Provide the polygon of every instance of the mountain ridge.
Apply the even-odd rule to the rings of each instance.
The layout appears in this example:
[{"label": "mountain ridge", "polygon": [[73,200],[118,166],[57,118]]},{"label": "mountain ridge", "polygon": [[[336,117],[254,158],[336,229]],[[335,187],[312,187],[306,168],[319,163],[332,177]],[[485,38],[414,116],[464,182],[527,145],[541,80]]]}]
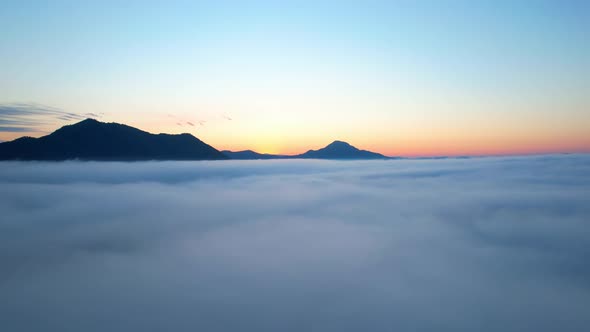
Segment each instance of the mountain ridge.
[{"label": "mountain ridge", "polygon": [[209,160],[232,159],[238,160],[271,159],[388,159],[392,158],[378,153],[359,149],[344,141],[336,140],[322,148],[295,155],[279,155],[258,153],[252,150],[235,151],[219,151],[189,133],[175,134],[168,134],[164,133],[154,134],[123,124],[101,122],[95,119],[88,118],[77,123],[64,126],[45,136],[37,138],[24,136],[8,142],[0,142],[0,160],[50,160],[55,161],[76,159],[83,160],[126,161],[159,160]]},{"label": "mountain ridge", "polygon": [[269,154],[265,153],[260,153],[247,149],[249,150],[233,151],[226,150],[220,151],[231,159],[240,160],[257,160],[278,159],[287,159],[292,158],[292,156],[282,155]]},{"label": "mountain ridge", "polygon": [[90,160],[136,161],[145,160],[208,160],[229,159],[223,154],[190,134],[152,134],[133,127],[122,124],[101,122],[94,119],[87,119],[74,124],[63,126],[50,134],[39,138],[22,137],[9,142],[0,143],[0,160],[68,160],[73,159]]},{"label": "mountain ridge", "polygon": [[264,154],[249,150],[237,151],[235,152],[225,150],[221,152],[225,154],[231,159],[247,160],[268,159],[341,159],[395,159],[398,157],[390,157],[374,152],[359,149],[346,142],[338,140],[337,139],[323,148],[315,150],[308,150],[307,152],[295,155],[282,155]]}]

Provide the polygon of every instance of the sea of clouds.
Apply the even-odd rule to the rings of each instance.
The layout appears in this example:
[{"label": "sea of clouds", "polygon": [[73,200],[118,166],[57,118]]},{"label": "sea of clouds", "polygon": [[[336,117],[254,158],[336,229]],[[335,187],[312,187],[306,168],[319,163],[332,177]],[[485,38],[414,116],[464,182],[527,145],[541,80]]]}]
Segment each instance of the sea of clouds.
[{"label": "sea of clouds", "polygon": [[288,160],[264,161],[172,162],[103,163],[99,162],[0,162],[0,331],[478,331],[589,331],[590,323],[590,155],[557,155],[551,156],[424,160],[356,161]]}]

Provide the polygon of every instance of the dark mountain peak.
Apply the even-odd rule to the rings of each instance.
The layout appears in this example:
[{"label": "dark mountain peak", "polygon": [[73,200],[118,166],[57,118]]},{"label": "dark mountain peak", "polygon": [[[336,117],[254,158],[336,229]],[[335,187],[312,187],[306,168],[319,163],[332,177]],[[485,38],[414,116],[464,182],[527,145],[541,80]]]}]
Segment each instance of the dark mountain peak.
[{"label": "dark mountain peak", "polygon": [[353,146],[348,143],[343,141],[335,140],[324,148],[317,150],[310,150],[302,155],[295,156],[301,158],[307,158],[330,159],[376,159],[387,158],[380,154],[364,150],[361,150]]},{"label": "dark mountain peak", "polygon": [[133,127],[116,123],[106,123],[90,118],[74,124],[65,126],[46,136],[36,139],[18,139],[11,142],[3,143],[0,149],[0,160],[16,159],[25,160],[64,160],[71,159],[94,160],[192,160],[215,159],[228,159],[225,155],[188,133],[178,135],[166,134],[152,134]]},{"label": "dark mountain peak", "polygon": [[136,128],[121,124],[112,122],[112,123],[101,122],[95,119],[89,118],[70,125],[66,125],[58,129],[46,137],[50,140],[77,140],[81,138],[106,139],[110,138],[115,139],[119,138],[120,136],[150,134]]},{"label": "dark mountain peak", "polygon": [[86,119],[72,124],[66,125],[60,128],[54,132],[54,133],[59,131],[63,129],[82,129],[95,128],[109,126],[125,126],[125,125],[114,123],[109,123],[101,122],[95,119],[89,118]]},{"label": "dark mountain peak", "polygon": [[336,140],[331,143],[322,149],[319,150],[321,150],[345,151],[358,151],[358,149],[348,143],[343,141]]},{"label": "dark mountain peak", "polygon": [[92,118],[88,118],[86,119],[81,121],[73,124],[64,126],[59,129],[66,128],[80,128],[84,127],[84,128],[101,126],[102,125],[108,125],[108,123],[104,123]]},{"label": "dark mountain peak", "polygon": [[195,139],[199,139],[193,135],[189,133],[180,133],[182,134],[178,134],[178,136],[186,138]]},{"label": "dark mountain peak", "polygon": [[352,146],[348,143],[347,142],[338,140],[335,140],[327,146],[325,147],[336,146],[347,146],[351,147]]},{"label": "dark mountain peak", "polygon": [[[81,121],[76,124],[100,124],[101,122],[95,119],[91,118],[87,118],[87,119]],[[75,123],[74,125],[76,125]]]}]

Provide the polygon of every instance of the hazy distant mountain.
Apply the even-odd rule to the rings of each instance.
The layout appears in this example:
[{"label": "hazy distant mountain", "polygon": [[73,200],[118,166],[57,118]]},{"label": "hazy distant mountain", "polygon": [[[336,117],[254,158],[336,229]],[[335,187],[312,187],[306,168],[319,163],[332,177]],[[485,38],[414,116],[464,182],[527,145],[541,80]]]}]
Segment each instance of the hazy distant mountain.
[{"label": "hazy distant mountain", "polygon": [[0,160],[66,160],[71,159],[94,160],[121,160],[125,161],[146,160],[199,160],[228,159],[225,155],[190,134],[171,135],[167,134],[153,134],[125,125],[114,123],[105,123],[91,119],[87,119],[78,123],[62,127],[51,134],[40,138],[23,137],[9,142],[0,143]]},{"label": "hazy distant mountain", "polygon": [[289,156],[283,155],[261,154],[251,150],[239,151],[240,152],[224,151],[222,152],[232,159],[239,159],[243,160],[250,159],[293,159],[297,158],[308,159],[387,159],[391,158],[378,153],[358,149],[355,147],[345,142],[339,141],[335,141],[323,148],[318,150],[310,150],[302,154]]},{"label": "hazy distant mountain", "polygon": [[387,157],[381,154],[369,151],[357,149],[357,148],[343,141],[335,141],[323,148],[318,150],[310,150],[302,154],[296,156],[296,158],[332,159],[386,159]]},{"label": "hazy distant mountain", "polygon": [[221,152],[230,158],[230,159],[245,160],[269,159],[280,159],[293,158],[292,156],[265,154],[258,153],[254,151],[250,150],[238,151],[234,152],[226,150]]}]

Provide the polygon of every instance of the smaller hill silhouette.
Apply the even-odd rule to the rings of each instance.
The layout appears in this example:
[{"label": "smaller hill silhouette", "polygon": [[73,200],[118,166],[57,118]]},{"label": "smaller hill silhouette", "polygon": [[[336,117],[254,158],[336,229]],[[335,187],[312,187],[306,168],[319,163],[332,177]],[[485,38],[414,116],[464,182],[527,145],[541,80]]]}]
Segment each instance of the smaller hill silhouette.
[{"label": "smaller hill silhouette", "polygon": [[65,126],[48,135],[39,138],[23,137],[13,141],[0,143],[0,160],[66,160],[70,159],[135,161],[144,160],[205,160],[228,159],[225,155],[190,134],[171,135],[167,134],[153,134],[125,125],[114,123],[105,123],[92,119],[87,119],[75,124]]},{"label": "smaller hill silhouette", "polygon": [[324,148],[317,150],[310,150],[297,156],[297,158],[331,159],[386,159],[387,157],[381,154],[365,150],[361,150],[345,142],[336,140]]}]

